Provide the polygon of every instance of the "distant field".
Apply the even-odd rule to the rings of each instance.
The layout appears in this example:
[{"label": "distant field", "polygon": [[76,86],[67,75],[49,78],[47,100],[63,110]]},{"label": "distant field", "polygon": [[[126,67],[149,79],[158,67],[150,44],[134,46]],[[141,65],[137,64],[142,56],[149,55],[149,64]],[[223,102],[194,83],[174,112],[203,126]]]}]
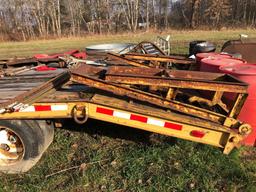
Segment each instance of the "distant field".
[{"label": "distant field", "polygon": [[[214,147],[158,135],[152,135],[146,132],[93,120],[89,120],[85,126],[78,126],[71,122],[66,122],[64,131],[57,128],[54,141],[38,164],[28,173],[19,175],[0,175],[0,192],[32,192],[45,191],[53,192],[57,191],[86,192],[110,191],[121,192],[139,191],[143,192],[182,191],[224,191],[256,192],[256,149],[243,148],[232,152],[229,156],[223,155],[221,150]],[[150,33],[142,33],[137,35],[127,34],[123,35],[99,36],[53,40],[21,42],[10,42],[0,43],[0,59],[15,56],[28,56],[38,53],[47,53],[60,52],[71,49],[83,49],[88,45],[100,43],[119,42],[138,42],[144,40],[152,40],[158,34]],[[197,39],[209,40],[217,43],[220,47],[226,40],[237,39],[240,33],[245,33],[256,38],[255,30],[236,30],[234,31],[169,31],[160,35],[164,36],[170,33],[172,42],[172,52],[179,53],[186,53],[188,42]]]},{"label": "distant field", "polygon": [[249,29],[251,30],[238,30],[216,31],[182,31],[173,30],[160,33],[162,34],[154,33],[150,32],[150,33],[126,34],[118,35],[99,35],[89,36],[77,38],[66,38],[51,40],[43,40],[23,42],[0,42],[0,59],[13,57],[14,56],[31,56],[37,53],[51,53],[60,52],[72,49],[79,49],[83,50],[86,46],[101,43],[124,42],[129,42],[136,43],[145,40],[153,40],[158,35],[164,36],[171,35],[172,48],[172,52],[177,53],[183,52],[187,52],[188,42],[195,40],[207,40],[216,42],[219,48],[226,40],[233,39],[238,39],[240,34],[247,34],[251,37],[256,37],[256,30]]}]

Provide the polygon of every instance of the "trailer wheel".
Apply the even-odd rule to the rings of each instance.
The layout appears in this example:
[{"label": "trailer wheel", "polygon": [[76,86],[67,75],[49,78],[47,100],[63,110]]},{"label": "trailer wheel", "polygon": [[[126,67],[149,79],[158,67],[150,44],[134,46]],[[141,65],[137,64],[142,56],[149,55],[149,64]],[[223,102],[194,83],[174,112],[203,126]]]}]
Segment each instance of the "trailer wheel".
[{"label": "trailer wheel", "polygon": [[45,121],[25,120],[5,120],[0,122],[0,172],[9,173],[20,173],[28,171],[31,168],[38,162],[44,152],[53,140],[54,131],[53,126],[49,124]]}]

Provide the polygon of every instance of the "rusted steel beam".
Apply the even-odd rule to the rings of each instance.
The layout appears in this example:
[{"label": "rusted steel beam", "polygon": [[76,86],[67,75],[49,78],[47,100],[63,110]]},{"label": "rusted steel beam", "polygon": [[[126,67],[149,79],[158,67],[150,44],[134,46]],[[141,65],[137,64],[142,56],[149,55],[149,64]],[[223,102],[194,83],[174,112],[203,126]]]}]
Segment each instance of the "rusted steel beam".
[{"label": "rusted steel beam", "polygon": [[[154,70],[150,69],[146,69],[144,70],[125,67],[114,67],[110,68],[106,74],[105,80],[112,82],[127,84],[134,85],[142,85],[164,87],[181,88],[192,89],[205,90],[223,92],[243,93],[247,93],[247,84],[240,82],[241,81],[236,82],[236,79],[232,79],[229,76],[229,80],[233,80],[230,82],[224,81],[220,81],[221,77],[225,79],[223,74],[219,75],[213,75],[209,78],[202,79],[205,75],[200,72],[194,73],[196,72],[184,71],[178,71],[162,70],[158,69]],[[184,73],[187,75],[184,77]]]},{"label": "rusted steel beam", "polygon": [[107,70],[105,68],[92,66],[93,65],[87,65],[84,63],[79,63],[79,66],[78,67],[80,72],[84,74],[86,74],[90,76],[93,76],[98,78],[99,77],[104,76]]},{"label": "rusted steel beam", "polygon": [[217,104],[220,103],[223,96],[223,91],[216,91],[213,97],[212,102],[213,104]]},{"label": "rusted steel beam", "polygon": [[180,64],[194,64],[195,62],[194,60],[185,58],[184,56],[184,58],[172,56],[160,55],[145,54],[137,53],[128,53],[123,55],[125,58],[138,60],[149,61],[166,62],[168,62]]},{"label": "rusted steel beam", "polygon": [[149,76],[154,76],[158,75],[158,76],[162,74],[163,73],[163,69],[151,68],[143,68],[127,66],[128,67],[124,66],[112,66],[108,68],[108,73],[111,74],[116,74],[114,73],[120,74],[124,74],[122,73],[129,74],[135,74]]},{"label": "rusted steel beam", "polygon": [[106,55],[110,58],[115,59],[130,65],[138,67],[148,68],[151,67],[147,65],[142,63],[138,62],[125,58],[122,56],[118,54],[113,53],[109,53]]},{"label": "rusted steel beam", "polygon": [[246,85],[247,84],[229,75],[225,75],[224,73],[218,73],[202,72],[196,71],[176,70],[157,69],[153,68],[143,68],[143,69],[135,67],[125,66],[113,66],[109,67],[108,72],[110,74],[128,74],[126,75],[134,74],[142,76],[154,76],[169,77],[185,79],[209,81],[213,81],[232,82]]},{"label": "rusted steel beam", "polygon": [[247,92],[246,88],[242,85],[222,83],[223,82],[213,82],[215,81],[210,82],[194,80],[180,79],[167,78],[157,77],[146,76],[140,77],[136,75],[123,75],[107,74],[106,76],[106,80],[111,82],[118,83],[133,85],[145,85],[149,86],[168,87],[176,88],[191,89],[203,90],[214,91],[230,92],[237,93],[247,93]]},{"label": "rusted steel beam", "polygon": [[232,117],[237,118],[242,109],[243,106],[248,96],[248,94],[238,94],[238,95],[235,100],[234,104],[229,114],[229,117]]},{"label": "rusted steel beam", "polygon": [[167,93],[166,98],[168,100],[172,100],[170,99],[174,98],[175,94],[173,93],[175,93],[175,89],[171,88],[169,88]]},{"label": "rusted steel beam", "polygon": [[75,70],[72,70],[71,75],[71,80],[75,82],[83,84],[97,88],[106,91],[111,92],[118,95],[125,96],[145,102],[147,102],[162,107],[190,115],[216,122],[223,123],[225,119],[225,116],[214,112],[203,109],[187,104],[182,103],[177,101],[171,101],[156,95],[148,93],[138,90],[126,87],[125,87],[104,81],[99,79],[93,78],[80,72],[79,68]]}]

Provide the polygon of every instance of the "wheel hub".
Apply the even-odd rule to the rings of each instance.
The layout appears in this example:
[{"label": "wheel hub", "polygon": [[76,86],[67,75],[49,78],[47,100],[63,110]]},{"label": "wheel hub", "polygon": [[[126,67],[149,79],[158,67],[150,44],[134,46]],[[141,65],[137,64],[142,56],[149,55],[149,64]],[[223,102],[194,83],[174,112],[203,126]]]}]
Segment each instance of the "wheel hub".
[{"label": "wheel hub", "polygon": [[12,131],[6,128],[0,128],[0,165],[8,165],[17,161],[23,156],[24,152],[24,150],[22,142],[18,135]]}]

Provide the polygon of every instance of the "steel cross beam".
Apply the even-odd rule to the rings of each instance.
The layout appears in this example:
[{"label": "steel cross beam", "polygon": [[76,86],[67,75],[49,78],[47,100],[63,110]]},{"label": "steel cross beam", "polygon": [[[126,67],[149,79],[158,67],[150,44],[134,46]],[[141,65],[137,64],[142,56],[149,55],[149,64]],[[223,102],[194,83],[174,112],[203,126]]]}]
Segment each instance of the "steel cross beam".
[{"label": "steel cross beam", "polygon": [[138,67],[149,68],[150,66],[136,61],[126,58],[119,54],[113,53],[107,53],[107,57],[118,60],[127,64]]},{"label": "steel cross beam", "polygon": [[118,95],[125,96],[138,100],[160,106],[161,107],[169,109],[197,117],[210,120],[211,121],[220,123],[224,123],[224,122],[227,117],[224,115],[220,114],[204,109],[187,104],[176,101],[172,101],[153,94],[144,92],[136,89],[130,88],[116,84],[107,82],[98,78],[93,77],[85,74],[78,68],[76,69],[71,71],[71,80],[75,82],[83,84],[103,90],[109,92],[111,92]]},{"label": "steel cross beam", "polygon": [[134,53],[127,53],[122,56],[128,59],[140,60],[145,61],[150,61],[165,62],[169,62],[177,64],[188,64],[190,65],[195,63],[195,61],[190,59],[188,59],[184,57],[175,56],[157,55],[148,54]]},{"label": "steel cross beam", "polygon": [[209,73],[203,72],[174,70],[154,69],[150,68],[146,69],[127,67],[122,66],[122,67],[115,66],[109,68],[105,75],[105,80],[116,83],[120,84],[131,85],[142,85],[160,89],[167,88],[169,89],[166,98],[171,100],[173,95],[175,98],[175,91],[186,89],[193,90],[202,90],[214,92],[212,100],[207,99],[194,95],[191,99],[195,101],[204,102],[208,103],[209,106],[213,106],[217,104],[222,107],[223,111],[229,112],[226,107],[222,100],[223,95],[228,92],[235,94],[238,98],[234,98],[229,115],[229,117],[237,117],[240,112],[248,94],[247,93],[248,84],[245,83],[229,75],[213,73]]},{"label": "steel cross beam", "polygon": [[[152,76],[132,73],[126,73],[123,71],[122,73],[118,73],[118,70],[111,70],[111,67],[106,74],[106,76],[105,80],[115,83],[120,83],[134,85],[144,85],[162,87],[182,88],[185,89],[193,89],[213,91],[229,92],[236,93],[242,93],[247,94],[247,85],[243,83],[228,82],[209,80],[205,80],[193,78],[187,79],[189,78],[182,78],[178,77],[178,78],[170,76],[171,77]],[[177,70],[176,74],[179,75],[178,72]],[[186,72],[189,74],[189,71]],[[224,77],[225,75],[221,76]]]}]

